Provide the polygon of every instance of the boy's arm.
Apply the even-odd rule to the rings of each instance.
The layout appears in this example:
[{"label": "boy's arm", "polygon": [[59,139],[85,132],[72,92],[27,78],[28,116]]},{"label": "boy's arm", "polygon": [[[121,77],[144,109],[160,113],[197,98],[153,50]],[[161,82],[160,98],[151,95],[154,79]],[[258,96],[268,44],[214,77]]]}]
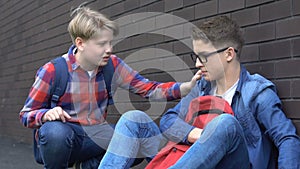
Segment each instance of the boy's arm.
[{"label": "boy's arm", "polygon": [[265,89],[256,99],[258,104],[256,105],[257,111],[257,118],[260,124],[266,128],[266,132],[270,137],[273,141],[279,151],[278,166],[280,168],[295,168],[295,169],[300,167],[300,137],[296,134],[296,130],[290,119],[287,118],[281,109],[281,102],[277,95],[274,91],[270,89]]},{"label": "boy's arm", "polygon": [[195,85],[197,83],[195,82],[201,79],[201,74],[202,74],[201,70],[198,70],[194,76],[192,77],[191,81],[182,83],[180,86],[180,88],[181,96],[183,97],[187,95]]},{"label": "boy's arm", "polygon": [[196,85],[192,90],[186,97],[182,98],[180,102],[173,108],[168,110],[162,117],[160,121],[160,129],[165,136],[172,141],[177,142],[185,142],[183,143],[189,144],[191,140],[188,139],[188,136],[192,137],[193,132],[192,131],[196,129],[195,127],[191,125],[184,121],[185,118],[188,111],[189,105],[192,99],[193,99],[199,96],[199,91],[198,84],[196,84]]},{"label": "boy's arm", "polygon": [[51,84],[54,78],[55,74],[54,65],[50,62],[45,65],[39,69],[36,75],[35,81],[32,86],[30,90],[29,94],[25,102],[25,104],[23,108],[19,114],[19,117],[21,122],[25,127],[32,128],[36,128],[42,125],[42,118],[45,113],[49,110],[49,100],[51,96],[49,95],[50,91]]},{"label": "boy's arm", "polygon": [[145,98],[149,98],[155,100],[173,100],[178,99],[187,94],[193,86],[194,86],[199,75],[198,74],[194,76],[190,82],[182,83],[173,82],[169,82],[163,83],[155,81],[151,81],[142,76],[136,71],[129,67],[125,62],[120,59],[116,57],[113,58],[114,62],[117,62],[114,77],[118,86],[122,87],[124,89],[139,95]]}]

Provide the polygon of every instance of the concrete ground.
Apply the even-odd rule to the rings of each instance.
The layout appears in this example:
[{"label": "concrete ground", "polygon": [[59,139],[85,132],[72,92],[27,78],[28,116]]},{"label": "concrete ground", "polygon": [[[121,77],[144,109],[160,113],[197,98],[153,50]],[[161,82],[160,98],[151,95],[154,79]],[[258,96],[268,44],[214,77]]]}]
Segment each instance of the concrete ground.
[{"label": "concrete ground", "polygon": [[21,143],[19,143],[13,140],[2,137],[0,137],[0,168],[3,169],[41,169],[44,167],[43,166],[36,163],[35,163],[32,150],[32,146],[27,144]]},{"label": "concrete ground", "polygon": [[[23,143],[19,143],[13,140],[6,138],[0,136],[0,169],[43,169],[42,165],[36,163],[33,156],[33,150],[32,145],[27,144]],[[134,167],[132,168],[134,169],[141,169],[145,168],[146,162],[144,162],[139,165]]]}]

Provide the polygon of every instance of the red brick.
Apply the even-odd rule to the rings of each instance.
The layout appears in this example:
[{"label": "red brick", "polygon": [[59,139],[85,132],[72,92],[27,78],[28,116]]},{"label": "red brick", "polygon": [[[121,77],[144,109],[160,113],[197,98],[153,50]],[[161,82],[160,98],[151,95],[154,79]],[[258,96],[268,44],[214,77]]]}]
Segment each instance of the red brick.
[{"label": "red brick", "polygon": [[125,2],[123,0],[122,2],[114,4],[115,5],[110,6],[111,9],[110,10],[114,12],[111,12],[110,18],[111,17],[116,16],[124,12],[125,8],[125,4],[124,6]]},{"label": "red brick", "polygon": [[276,37],[279,38],[291,37],[293,36],[300,35],[300,28],[299,30],[300,24],[300,17],[293,17],[293,18],[280,21],[276,22]]},{"label": "red brick", "polygon": [[190,53],[194,50],[192,49],[181,42],[179,41],[175,42],[174,43],[174,54],[179,55],[177,54]]},{"label": "red brick", "polygon": [[241,27],[245,26],[259,23],[259,9],[258,7],[254,7],[254,8],[243,9],[243,10],[232,13],[232,19],[236,21]]},{"label": "red brick", "polygon": [[246,0],[246,7],[252,6],[263,5],[261,4],[272,2],[276,0]]},{"label": "red brick", "polygon": [[287,116],[288,117],[294,119],[300,119],[300,113],[296,113],[299,111],[300,100],[296,100],[296,99],[294,100],[290,99],[288,100],[284,100],[282,101],[283,105],[283,110]]},{"label": "red brick", "polygon": [[279,97],[281,98],[279,99],[290,98],[291,96],[291,81],[289,80],[275,80],[272,82],[276,85]]},{"label": "red brick", "polygon": [[200,3],[205,1],[207,0],[183,0],[183,1],[184,6],[197,5],[195,4]]},{"label": "red brick", "polygon": [[270,42],[260,45],[260,60],[272,60],[276,59],[287,58],[291,56],[291,41],[289,40],[285,40],[283,41],[274,41]]},{"label": "red brick", "polygon": [[297,15],[300,14],[300,10],[299,5],[300,7],[300,1],[298,0],[293,0],[293,6],[292,4],[293,10],[293,15]]},{"label": "red brick", "polygon": [[125,39],[124,39],[120,41],[116,44],[115,43],[113,47],[114,51],[114,52],[118,52],[130,49],[131,47],[132,49],[132,38],[127,38]]},{"label": "red brick", "polygon": [[151,3],[148,7],[148,12],[164,12],[164,5],[165,7],[164,1],[160,1],[156,2],[152,4]]},{"label": "red brick", "polygon": [[226,0],[221,1],[223,0],[219,1],[219,12],[222,13],[233,11],[244,8],[245,6],[245,1],[243,0],[228,0],[224,1]]},{"label": "red brick", "polygon": [[172,53],[173,53],[173,43],[169,42],[171,43],[167,43],[157,44],[156,47],[157,48],[168,51]]},{"label": "red brick", "polygon": [[275,63],[275,72],[276,78],[286,78],[299,77],[300,67],[300,59],[292,59],[288,60],[285,60],[279,61]]},{"label": "red brick", "polygon": [[299,49],[300,43],[300,38],[292,40],[292,55],[295,56],[300,56],[300,47]]},{"label": "red brick", "polygon": [[[15,4],[14,4],[13,8],[9,8],[3,15],[5,19],[2,23],[6,25],[13,21],[19,19],[29,10],[27,9],[37,8],[37,2],[36,4],[33,0],[25,2],[21,1]],[[29,5],[30,4],[32,5]]]},{"label": "red brick", "polygon": [[8,1],[4,2],[6,1],[1,1],[0,3],[1,3],[0,7],[1,11],[0,9],[1,13],[0,18],[2,24],[2,22],[5,18],[6,19],[9,14],[10,16],[9,12],[13,10],[15,8],[13,8],[17,2],[18,1]]},{"label": "red brick", "polygon": [[294,120],[292,121],[296,128],[298,136],[299,134],[300,136],[300,121],[298,120]]},{"label": "red brick", "polygon": [[[124,1],[122,0],[103,0],[94,2],[95,4],[92,3],[92,4],[89,5],[93,7],[98,7],[98,9],[108,8],[109,7],[115,4]],[[83,1],[79,0],[77,0],[81,2]]]},{"label": "red brick", "polygon": [[281,1],[276,1],[278,2],[262,5],[260,8],[260,18],[261,22],[264,22],[277,19],[284,18],[285,18],[291,15],[291,1],[289,0],[285,0]]},{"label": "red brick", "polygon": [[217,0],[213,0],[209,1],[206,1],[202,3],[197,4],[195,7],[195,19],[200,18],[201,18],[217,14],[218,8],[218,4]]},{"label": "red brick", "polygon": [[149,4],[154,2],[159,0],[140,0],[140,4],[141,6],[145,5],[149,5]]},{"label": "red brick", "polygon": [[245,42],[247,43],[251,43],[264,41],[271,40],[275,39],[275,24],[273,23],[265,23],[267,24],[263,24],[250,27],[245,28]]},{"label": "red brick", "polygon": [[248,45],[243,47],[242,52],[240,58],[242,63],[243,62],[251,62],[258,61],[259,59],[259,48],[257,44],[253,44],[255,45]]},{"label": "red brick", "polygon": [[291,90],[292,90],[291,94],[293,98],[300,98],[300,80],[294,80],[292,81]]},{"label": "red brick", "polygon": [[124,13],[126,11],[134,10],[133,9],[139,8],[139,0],[128,0],[130,1],[125,1],[124,7],[125,9]]},{"label": "red brick", "polygon": [[165,12],[168,12],[175,9],[182,8],[183,6],[183,0],[164,0],[165,6],[164,4],[165,10]]},{"label": "red brick", "polygon": [[259,62],[257,63],[245,64],[245,66],[249,71],[252,74],[257,73],[271,80],[272,79],[273,79],[275,75],[274,68],[274,63],[270,62],[264,63],[266,62]]},{"label": "red brick", "polygon": [[174,15],[175,15],[184,19],[188,20],[192,20],[196,17],[194,16],[195,14],[195,7],[193,6],[189,7],[188,7],[175,11],[174,10]]},{"label": "red brick", "polygon": [[163,42],[164,41],[164,37],[166,36],[159,34],[152,34],[150,33],[145,35],[148,35],[146,36],[148,44],[147,42],[147,44],[151,45],[155,45]]}]

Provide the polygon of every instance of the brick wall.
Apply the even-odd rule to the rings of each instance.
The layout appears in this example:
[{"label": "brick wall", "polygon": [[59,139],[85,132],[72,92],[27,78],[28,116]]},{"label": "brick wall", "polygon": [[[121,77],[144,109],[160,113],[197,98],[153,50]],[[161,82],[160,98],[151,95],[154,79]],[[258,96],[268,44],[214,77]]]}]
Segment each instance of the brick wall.
[{"label": "brick wall", "polygon": [[[246,43],[242,53],[242,61],[251,73],[259,73],[271,80],[277,85],[280,98],[282,99],[286,115],[291,118],[300,132],[300,114],[299,110],[300,96],[300,1],[295,0],[190,0],[95,0],[90,2],[88,6],[100,11],[119,23],[120,27],[120,35],[115,40],[114,52],[143,75],[151,79],[161,81],[175,80],[184,81],[190,78],[190,70],[195,70],[193,64],[187,55],[191,52],[191,43],[189,29],[191,23],[195,24],[205,18],[220,15],[227,15],[236,20],[243,27]],[[69,1],[49,0],[38,1],[34,0],[21,1],[17,0],[1,0],[0,5],[0,56],[1,60],[0,65],[0,135],[10,137],[23,142],[31,142],[31,131],[21,126],[18,118],[18,114],[23,105],[38,68],[49,60],[66,52],[71,43],[67,30],[67,24],[69,20],[70,8],[78,6],[82,1],[78,0]],[[169,102],[165,105],[161,103],[155,103],[151,106],[149,102],[136,96],[128,95],[134,108],[151,111],[151,115],[156,119],[163,111],[177,102]],[[120,115],[118,107],[111,107],[109,120],[115,121]],[[118,101],[126,110],[127,103],[122,99]]]}]

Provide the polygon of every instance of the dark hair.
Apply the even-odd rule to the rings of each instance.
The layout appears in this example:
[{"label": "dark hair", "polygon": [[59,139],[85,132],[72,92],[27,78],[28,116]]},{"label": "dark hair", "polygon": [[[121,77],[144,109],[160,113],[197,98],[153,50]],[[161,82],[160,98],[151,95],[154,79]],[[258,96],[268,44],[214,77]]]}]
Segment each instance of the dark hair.
[{"label": "dark hair", "polygon": [[231,46],[235,48],[239,51],[238,56],[240,55],[241,50],[244,43],[244,39],[243,39],[241,30],[238,24],[226,16],[218,16],[211,18],[204,21],[200,23],[197,27],[193,28],[192,33],[192,39],[195,40],[201,40],[206,43],[211,43],[216,47],[222,47]]}]

